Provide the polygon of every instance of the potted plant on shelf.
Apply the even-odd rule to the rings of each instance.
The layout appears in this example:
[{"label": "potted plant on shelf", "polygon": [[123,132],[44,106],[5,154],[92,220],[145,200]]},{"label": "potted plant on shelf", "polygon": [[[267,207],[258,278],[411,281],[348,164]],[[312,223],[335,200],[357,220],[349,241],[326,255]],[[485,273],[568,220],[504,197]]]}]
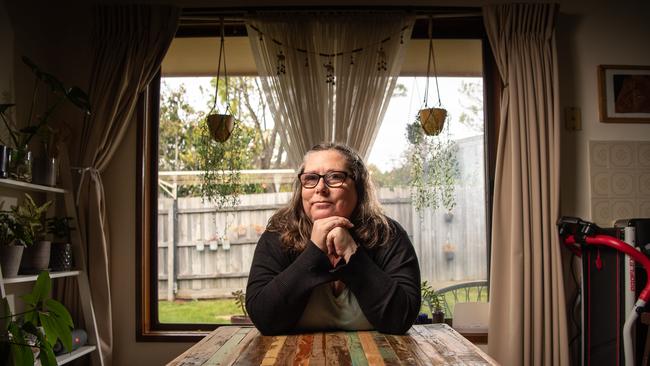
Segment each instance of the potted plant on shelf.
[{"label": "potted plant on shelf", "polygon": [[21,271],[28,273],[34,273],[48,268],[50,255],[51,242],[44,239],[45,230],[43,223],[43,216],[52,203],[52,201],[47,201],[42,206],[37,205],[29,194],[25,194],[23,200],[19,205],[10,207],[16,223],[14,234],[15,240],[26,247],[25,248],[21,262]]},{"label": "potted plant on shelf", "polygon": [[431,314],[432,322],[435,323],[440,323],[444,322],[445,314],[443,308],[442,303],[444,299],[438,294],[433,289],[427,282],[428,281],[423,281],[421,285],[421,294],[422,302],[427,304]]},{"label": "potted plant on shelf", "polygon": [[2,314],[0,318],[3,325],[0,329],[0,364],[20,366],[34,365],[35,353],[38,353],[38,358],[42,366],[57,366],[53,348],[59,339],[67,350],[72,350],[72,339],[71,330],[73,326],[72,318],[63,304],[49,297],[51,286],[51,280],[47,271],[41,271],[30,294],[22,296],[26,306],[24,312],[16,314],[12,313],[6,298],[0,300]]},{"label": "potted plant on shelf", "polygon": [[[35,83],[33,88],[31,105],[26,120],[20,124],[10,117],[10,110],[16,104],[0,104],[0,118],[10,137],[9,141],[0,140],[3,145],[11,148],[9,169],[11,178],[31,182],[32,178],[32,155],[29,149],[30,143],[36,135],[44,133],[53,114],[65,101],[83,111],[86,115],[90,114],[90,105],[88,95],[78,87],[67,87],[53,75],[42,70],[26,57],[22,57],[23,62],[30,68],[35,77]],[[46,93],[41,92],[41,86],[46,86]],[[39,104],[39,100],[44,100],[43,104]]]},{"label": "potted plant on shelf", "polygon": [[52,238],[50,258],[50,265],[52,270],[67,271],[71,269],[73,265],[71,237],[71,232],[75,230],[74,226],[72,224],[72,217],[62,216],[47,218],[46,222],[47,232]]},{"label": "potted plant on shelf", "polygon": [[[17,224],[11,212],[12,211],[0,211],[0,264],[2,268],[2,273],[3,277],[14,277],[17,275],[21,260],[24,248],[24,245],[16,241],[15,234]],[[2,209],[2,205],[0,203],[0,210]]]},{"label": "potted plant on shelf", "polygon": [[245,303],[245,294],[242,290],[238,290],[231,293],[235,299],[235,304],[240,307],[241,311],[242,311],[243,315],[235,315],[231,316],[231,324],[253,324],[249,317],[246,310]]}]

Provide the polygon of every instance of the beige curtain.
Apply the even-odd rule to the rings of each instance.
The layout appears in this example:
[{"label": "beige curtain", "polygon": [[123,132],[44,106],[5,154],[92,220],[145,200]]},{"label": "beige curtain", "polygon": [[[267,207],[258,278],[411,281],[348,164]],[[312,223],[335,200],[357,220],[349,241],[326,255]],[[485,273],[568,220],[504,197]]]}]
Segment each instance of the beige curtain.
[{"label": "beige curtain", "polygon": [[[334,141],[347,144],[357,150],[362,157],[368,157],[389,103],[400,71],[414,21],[413,16],[404,13],[388,14],[332,14],[291,13],[260,15],[247,19],[247,31],[267,101],[275,121],[281,125],[282,141],[293,165],[299,165],[305,153],[315,144],[325,141]],[[277,71],[283,66],[283,72]],[[280,56],[285,61],[279,62]]]},{"label": "beige curtain", "polygon": [[489,353],[502,365],[568,365],[568,347],[563,280],[560,247],[555,225],[559,212],[560,127],[558,74],[555,31],[558,4],[506,4],[484,6],[485,26],[504,86],[501,103],[501,116],[498,140],[493,212],[490,293]]},{"label": "beige curtain", "polygon": [[94,28],[92,36],[93,64],[89,93],[93,114],[84,122],[77,164],[84,168],[79,184],[77,199],[82,240],[87,246],[89,277],[99,336],[99,343],[103,355],[104,365],[111,365],[113,344],[110,272],[110,241],[101,173],[107,166],[120,144],[134,113],[139,96],[157,72],[176,31],[179,13],[179,8],[165,6],[126,5],[122,6],[97,6],[94,15]]}]

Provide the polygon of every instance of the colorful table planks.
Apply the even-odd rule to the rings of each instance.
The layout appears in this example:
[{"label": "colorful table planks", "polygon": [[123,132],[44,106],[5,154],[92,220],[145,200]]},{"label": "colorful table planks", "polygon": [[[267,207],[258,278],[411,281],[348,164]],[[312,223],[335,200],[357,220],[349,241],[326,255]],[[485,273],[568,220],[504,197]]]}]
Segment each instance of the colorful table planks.
[{"label": "colorful table planks", "polygon": [[262,336],[256,328],[243,326],[221,326],[184,353],[169,363],[168,366],[260,365],[302,365],[307,366],[330,365],[350,365],[355,366],[372,365],[498,365],[495,361],[446,324],[414,325],[406,335],[389,335],[372,331],[346,332],[330,332],[272,336]]}]

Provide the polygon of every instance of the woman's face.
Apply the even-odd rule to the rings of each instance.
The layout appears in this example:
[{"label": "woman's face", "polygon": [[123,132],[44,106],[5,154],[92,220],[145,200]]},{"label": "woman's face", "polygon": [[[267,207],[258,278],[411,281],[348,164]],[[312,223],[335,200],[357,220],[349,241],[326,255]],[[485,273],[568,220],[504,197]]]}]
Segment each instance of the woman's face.
[{"label": "woman's face", "polygon": [[312,221],[331,216],[340,216],[349,218],[356,207],[358,198],[356,191],[355,183],[347,166],[344,156],[336,150],[326,150],[322,151],[317,151],[307,154],[304,164],[304,173],[314,173],[322,175],[336,171],[348,173],[348,176],[340,187],[328,187],[325,183],[324,177],[320,179],[314,188],[306,188],[302,187],[302,200],[304,212]]}]

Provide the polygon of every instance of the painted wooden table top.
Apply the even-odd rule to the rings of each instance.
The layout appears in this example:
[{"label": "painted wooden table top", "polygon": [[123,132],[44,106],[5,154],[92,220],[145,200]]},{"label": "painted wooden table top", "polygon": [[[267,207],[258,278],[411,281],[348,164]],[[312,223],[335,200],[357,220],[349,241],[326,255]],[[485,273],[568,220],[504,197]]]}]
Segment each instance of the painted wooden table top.
[{"label": "painted wooden table top", "polygon": [[218,328],[188,350],[168,364],[173,366],[208,365],[442,365],[498,365],[495,361],[446,324],[414,325],[405,335],[391,335],[370,331],[346,332],[329,332],[274,336],[263,336],[255,327],[245,326],[223,326]]}]

